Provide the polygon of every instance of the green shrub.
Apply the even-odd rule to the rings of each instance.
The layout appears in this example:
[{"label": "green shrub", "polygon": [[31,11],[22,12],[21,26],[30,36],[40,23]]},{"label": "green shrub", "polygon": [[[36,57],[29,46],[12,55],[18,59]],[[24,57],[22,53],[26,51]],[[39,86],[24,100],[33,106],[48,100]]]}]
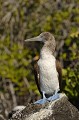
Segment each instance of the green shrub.
[{"label": "green shrub", "polygon": [[65,41],[65,45],[63,46],[63,50],[64,50],[62,55],[61,56],[63,60],[64,64],[63,75],[63,88],[65,92],[73,103],[75,103],[76,99],[77,101],[79,97],[79,33],[73,33],[75,34],[71,34],[71,36],[67,39]]}]

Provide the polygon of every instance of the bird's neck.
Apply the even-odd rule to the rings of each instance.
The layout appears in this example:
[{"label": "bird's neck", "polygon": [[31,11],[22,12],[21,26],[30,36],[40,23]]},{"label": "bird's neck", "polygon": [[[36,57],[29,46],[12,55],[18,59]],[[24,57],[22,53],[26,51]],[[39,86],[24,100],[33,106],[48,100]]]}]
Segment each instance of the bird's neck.
[{"label": "bird's neck", "polygon": [[46,59],[48,58],[50,57],[48,56],[53,57],[52,51],[48,48],[44,46],[41,50],[40,55],[41,60],[42,59]]}]

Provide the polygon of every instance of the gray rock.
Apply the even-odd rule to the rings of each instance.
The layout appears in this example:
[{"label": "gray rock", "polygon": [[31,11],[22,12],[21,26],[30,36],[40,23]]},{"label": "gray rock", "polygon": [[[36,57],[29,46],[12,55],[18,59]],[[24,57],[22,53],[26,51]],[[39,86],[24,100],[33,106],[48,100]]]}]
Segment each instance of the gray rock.
[{"label": "gray rock", "polygon": [[61,95],[60,99],[59,99],[55,101],[45,103],[47,104],[41,105],[28,104],[22,111],[18,112],[18,115],[16,112],[16,115],[13,115],[12,118],[8,119],[11,120],[79,120],[79,112],[76,107],[73,106],[68,100],[68,99],[65,94],[61,94]]},{"label": "gray rock", "polygon": [[0,114],[0,120],[6,120],[2,114]]}]

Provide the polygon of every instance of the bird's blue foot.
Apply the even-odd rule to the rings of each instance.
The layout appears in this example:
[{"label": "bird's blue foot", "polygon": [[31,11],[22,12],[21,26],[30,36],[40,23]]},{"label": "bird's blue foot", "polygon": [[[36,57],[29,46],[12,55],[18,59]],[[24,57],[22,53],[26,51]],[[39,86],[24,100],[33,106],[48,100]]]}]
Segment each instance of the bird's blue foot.
[{"label": "bird's blue foot", "polygon": [[43,93],[43,99],[37,100],[39,101],[34,102],[34,104],[43,104],[47,102],[47,98],[45,96],[45,92],[43,90],[42,95]]},{"label": "bird's blue foot", "polygon": [[54,95],[49,97],[47,100],[49,101],[53,101],[59,98],[59,93],[58,93],[54,94]]},{"label": "bird's blue foot", "polygon": [[45,96],[45,92],[43,90],[42,94],[43,92],[43,99],[37,100],[39,101],[34,102],[34,104],[45,104],[47,102],[53,101],[60,98],[60,94],[58,93],[59,89],[57,90],[56,90],[54,95],[49,97],[50,98],[46,98]]},{"label": "bird's blue foot", "polygon": [[47,102],[47,99],[41,99],[35,102],[33,103],[36,104],[43,104]]}]

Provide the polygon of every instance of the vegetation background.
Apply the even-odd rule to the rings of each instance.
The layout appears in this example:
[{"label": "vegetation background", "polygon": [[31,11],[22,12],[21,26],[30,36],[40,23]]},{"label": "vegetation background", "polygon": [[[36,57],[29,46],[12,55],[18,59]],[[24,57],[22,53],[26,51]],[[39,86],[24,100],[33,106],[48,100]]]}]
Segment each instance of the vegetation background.
[{"label": "vegetation background", "polygon": [[79,0],[0,0],[0,114],[4,114],[4,117],[7,117],[8,113],[11,109],[17,105],[23,105],[29,102],[33,102],[39,98],[39,93],[36,86],[34,79],[33,71],[33,67],[32,65],[38,55],[39,55],[41,44],[37,43],[38,42],[30,43],[25,44],[24,40],[38,35],[42,32],[47,31],[51,32],[55,36],[57,44],[57,46],[55,56],[61,61],[63,68],[62,73],[63,71],[63,90],[69,98],[72,103],[78,108],[79,108]]}]

